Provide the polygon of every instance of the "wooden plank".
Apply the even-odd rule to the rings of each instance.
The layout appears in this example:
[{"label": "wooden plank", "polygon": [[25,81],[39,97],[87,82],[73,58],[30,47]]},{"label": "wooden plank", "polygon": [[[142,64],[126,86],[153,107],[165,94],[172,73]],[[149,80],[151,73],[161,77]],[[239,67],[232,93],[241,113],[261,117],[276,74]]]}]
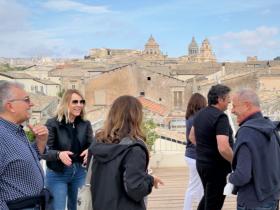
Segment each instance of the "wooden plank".
[{"label": "wooden plank", "polygon": [[[148,200],[148,210],[182,210],[184,201],[185,191],[187,186],[188,176],[188,171],[187,167],[183,167],[179,168],[157,168],[153,169],[153,174],[157,175],[162,178],[165,184],[158,189],[153,189],[153,192],[149,195]],[[236,196],[230,196],[226,198],[224,205],[223,210],[236,210]],[[194,203],[193,210],[197,208],[198,203]]]}]

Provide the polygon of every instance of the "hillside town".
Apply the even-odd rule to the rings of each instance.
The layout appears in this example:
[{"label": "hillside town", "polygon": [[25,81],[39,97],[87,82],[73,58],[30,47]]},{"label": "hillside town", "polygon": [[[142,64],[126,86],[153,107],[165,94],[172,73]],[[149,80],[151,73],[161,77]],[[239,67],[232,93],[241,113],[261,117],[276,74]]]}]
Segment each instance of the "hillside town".
[{"label": "hillside town", "polygon": [[[250,88],[256,91],[260,97],[261,105],[264,114],[274,120],[280,120],[280,59],[260,60],[255,56],[248,55],[246,62],[227,61],[223,62],[218,62],[209,40],[205,38],[199,45],[194,36],[186,48],[186,54],[179,57],[170,57],[164,53],[156,39],[151,35],[141,50],[127,49],[92,48],[83,59],[51,58],[46,57],[34,58],[0,58],[0,80],[14,81],[23,84],[31,99],[34,104],[31,117],[27,123],[34,125],[46,123],[49,118],[53,117],[61,97],[67,89],[78,89],[85,97],[87,118],[91,123],[94,132],[102,126],[109,110],[115,99],[123,95],[130,95],[136,97],[141,103],[144,109],[145,120],[151,120],[156,126],[155,130],[158,137],[151,147],[152,153],[150,167],[173,181],[172,174],[163,169],[171,167],[175,169],[177,175],[175,185],[178,192],[173,192],[165,202],[161,198],[168,194],[165,188],[157,194],[152,194],[148,203],[149,209],[179,209],[183,204],[182,197],[185,191],[186,171],[182,172],[185,163],[182,157],[184,153],[186,141],[185,136],[186,129],[185,120],[185,115],[188,102],[193,93],[197,92],[206,96],[212,85],[219,84],[227,85],[233,91],[243,88]],[[227,114],[234,131],[238,128],[235,118],[228,109]],[[226,201],[225,209],[234,209],[235,203],[234,199],[229,197]],[[180,197],[179,201],[176,196]]]},{"label": "hillside town", "polygon": [[18,81],[24,85],[26,90],[30,93],[35,105],[30,123],[44,122],[53,114],[59,99],[63,92],[68,89],[78,89],[85,95],[88,118],[93,125],[103,120],[110,105],[118,96],[126,94],[138,97],[145,108],[146,117],[153,119],[161,127],[180,131],[184,125],[184,116],[187,102],[193,92],[201,92],[204,96],[213,84],[223,83],[235,90],[242,87],[250,87],[257,91],[261,98],[264,113],[274,119],[279,118],[280,86],[279,82],[280,76],[280,60],[260,60],[255,56],[248,56],[246,62],[217,62],[214,51],[207,38],[203,40],[200,47],[194,36],[186,50],[186,55],[175,58],[169,57],[163,53],[155,38],[151,35],[145,44],[142,50],[126,49],[112,49],[94,48],[89,50],[89,54],[84,56],[84,59],[63,59],[41,58],[26,59],[22,58],[0,58],[0,80]]}]

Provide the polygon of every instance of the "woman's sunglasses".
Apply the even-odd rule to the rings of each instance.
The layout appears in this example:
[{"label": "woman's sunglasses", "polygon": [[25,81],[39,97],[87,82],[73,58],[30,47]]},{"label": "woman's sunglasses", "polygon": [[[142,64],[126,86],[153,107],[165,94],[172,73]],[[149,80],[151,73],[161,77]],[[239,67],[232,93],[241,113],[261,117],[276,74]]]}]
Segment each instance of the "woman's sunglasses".
[{"label": "woman's sunglasses", "polygon": [[82,99],[83,100],[72,100],[71,103],[74,104],[79,104],[77,103],[84,105],[86,101]]}]

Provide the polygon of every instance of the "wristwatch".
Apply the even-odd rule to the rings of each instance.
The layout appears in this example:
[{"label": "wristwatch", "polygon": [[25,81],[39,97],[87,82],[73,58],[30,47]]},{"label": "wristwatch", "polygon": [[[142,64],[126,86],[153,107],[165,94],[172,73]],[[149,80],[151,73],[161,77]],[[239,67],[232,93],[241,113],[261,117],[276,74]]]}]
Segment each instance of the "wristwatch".
[{"label": "wristwatch", "polygon": [[56,156],[57,160],[60,160],[59,153],[60,155],[60,151],[57,151]]}]

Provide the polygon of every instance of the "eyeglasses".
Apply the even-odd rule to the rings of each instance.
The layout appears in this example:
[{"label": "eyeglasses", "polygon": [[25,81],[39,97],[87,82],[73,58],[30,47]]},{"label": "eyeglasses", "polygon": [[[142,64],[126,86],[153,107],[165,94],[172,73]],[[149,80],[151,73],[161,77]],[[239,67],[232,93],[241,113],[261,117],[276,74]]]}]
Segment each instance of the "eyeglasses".
[{"label": "eyeglasses", "polygon": [[31,103],[31,101],[29,96],[27,96],[21,99],[12,99],[8,101],[10,102],[21,101],[25,102],[29,104]]},{"label": "eyeglasses", "polygon": [[82,99],[83,100],[72,100],[71,103],[74,104],[78,104],[78,103],[83,105],[87,102],[86,101]]}]

